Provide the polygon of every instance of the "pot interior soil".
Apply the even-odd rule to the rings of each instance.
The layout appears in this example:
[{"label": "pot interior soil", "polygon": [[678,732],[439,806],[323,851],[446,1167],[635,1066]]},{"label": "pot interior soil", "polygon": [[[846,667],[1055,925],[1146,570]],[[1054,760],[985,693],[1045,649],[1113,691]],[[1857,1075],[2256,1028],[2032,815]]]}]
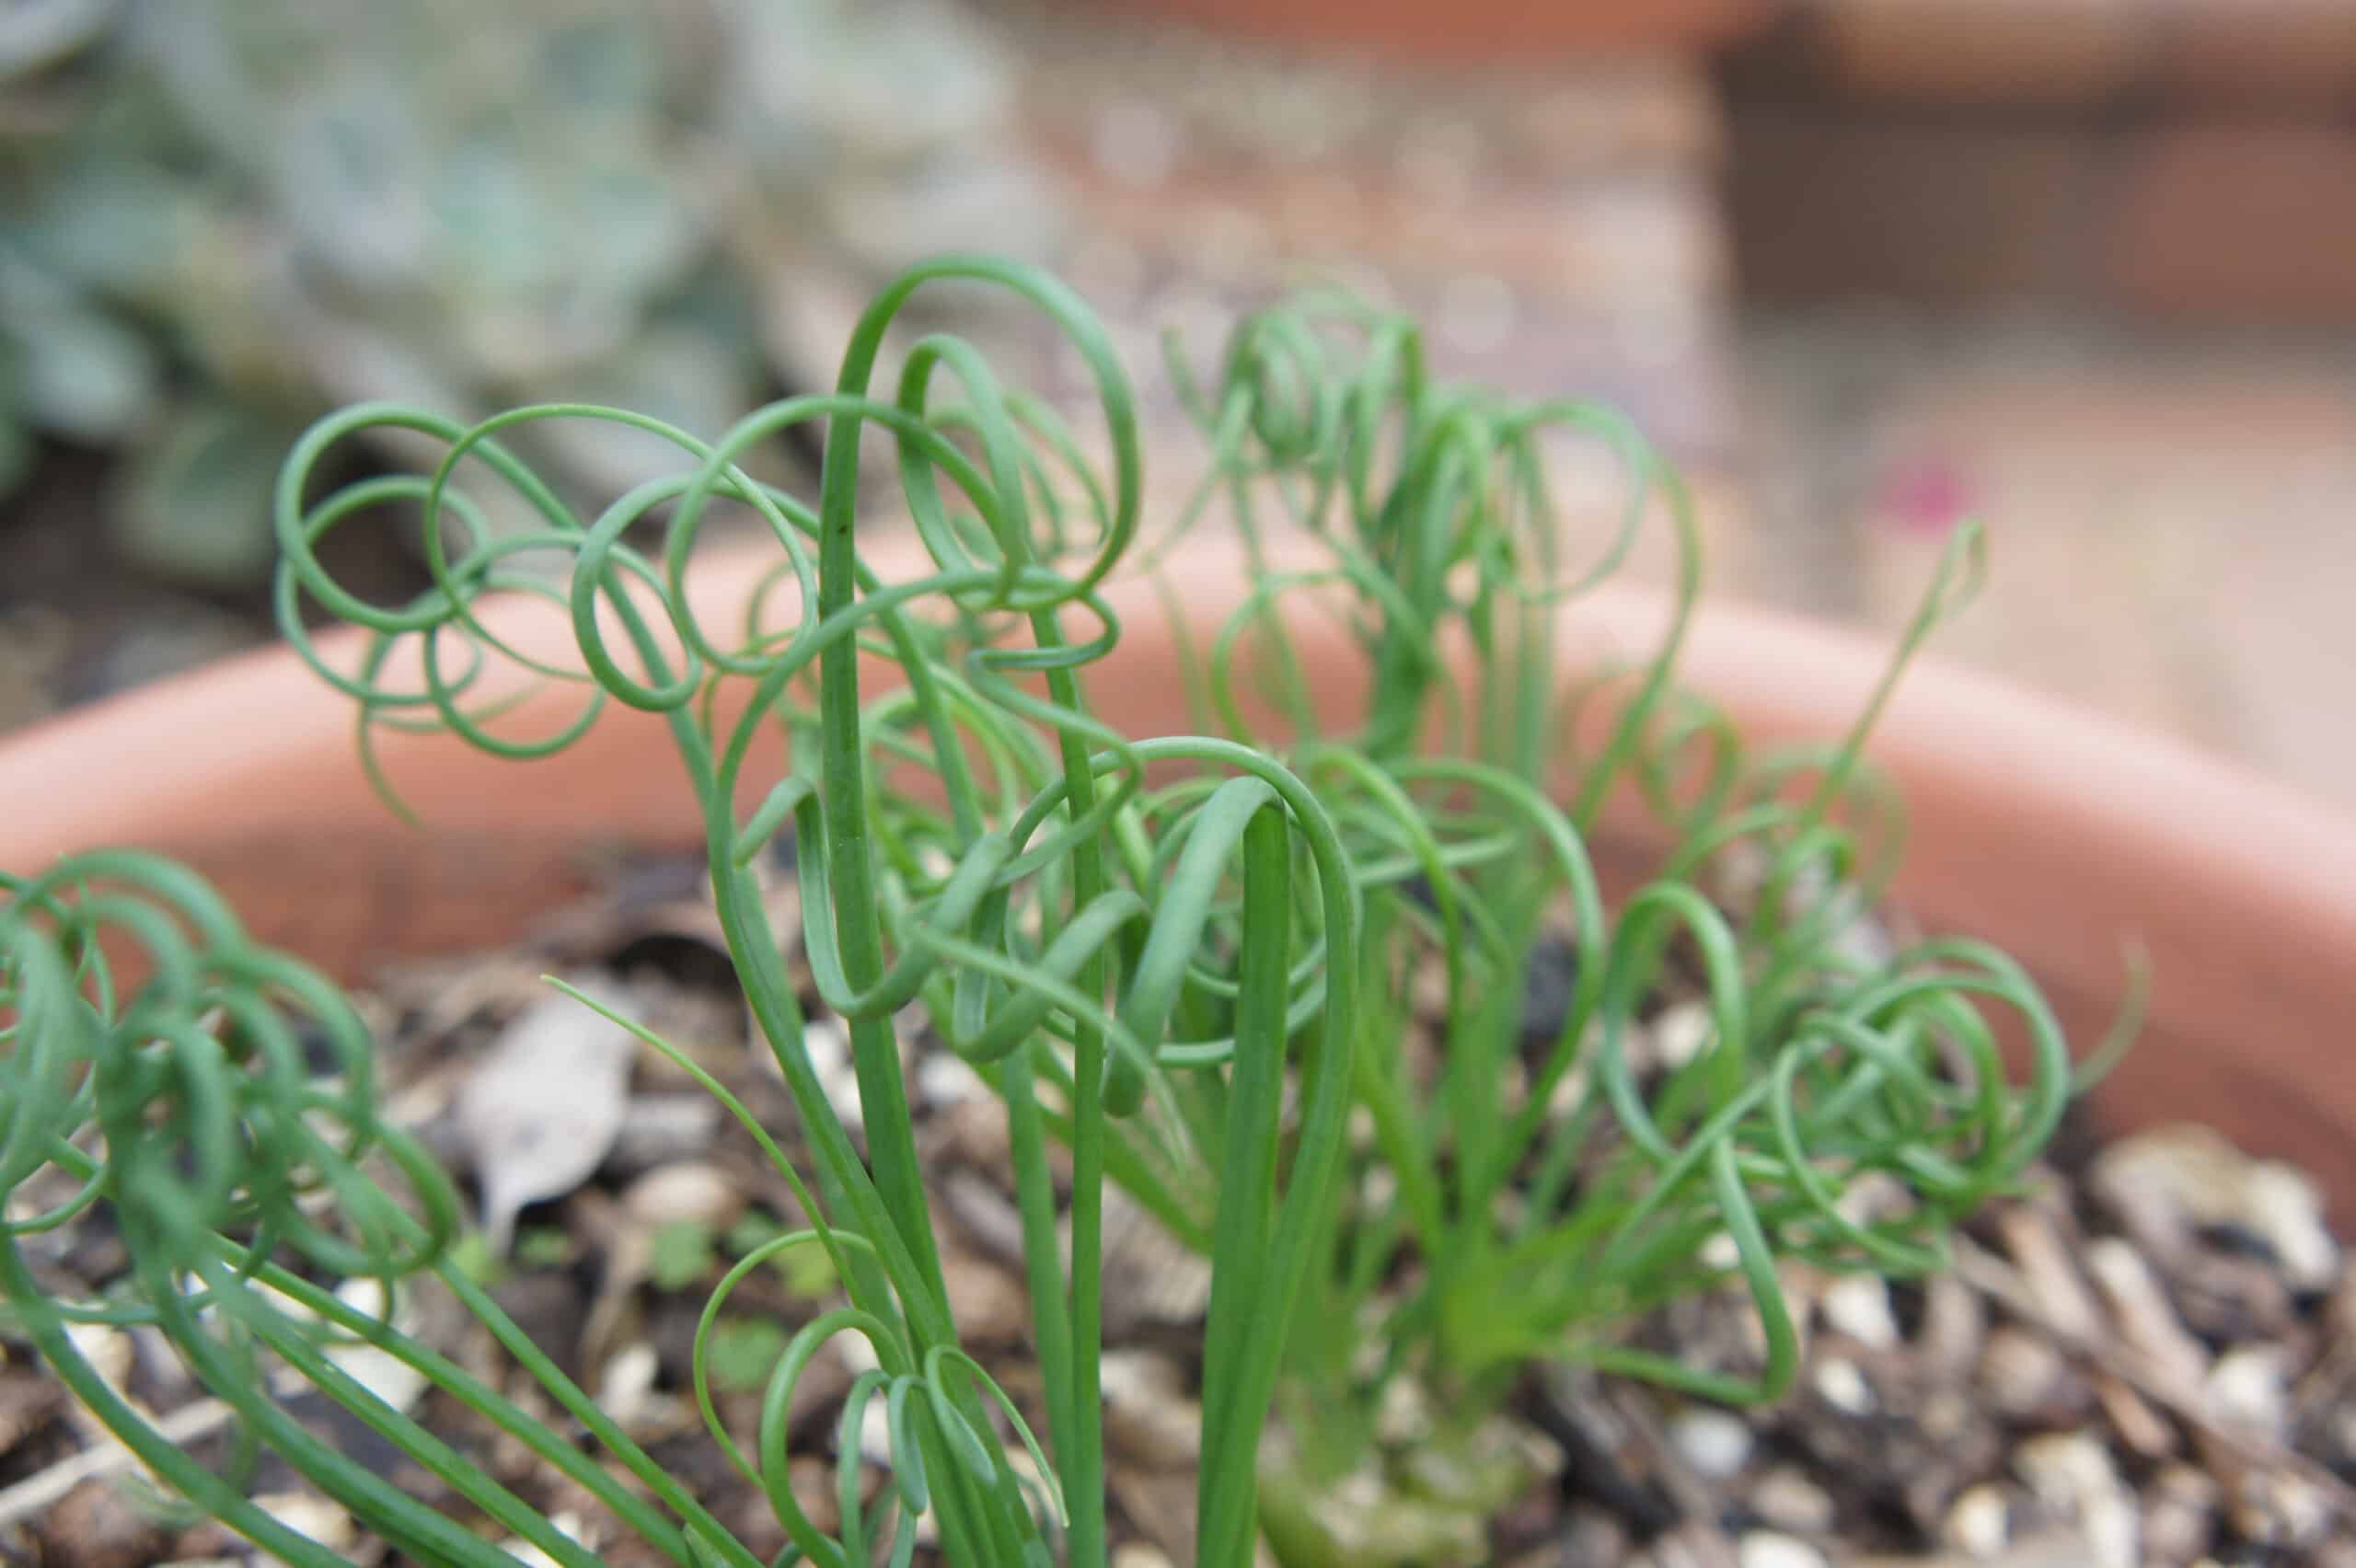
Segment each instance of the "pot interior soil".
[{"label": "pot interior soil", "polygon": [[[1914,1562],[2103,1564],[2356,1561],[2356,1280],[2323,1226],[2316,1184],[2197,1129],[2160,1129],[2106,1144],[2080,1125],[2025,1186],[1965,1228],[1951,1273],[1900,1284],[1785,1268],[1807,1357],[1795,1392],[1772,1409],[1733,1411],[1562,1366],[1525,1378],[1494,1422],[1467,1434],[1443,1421],[1448,1391],[1401,1383],[1376,1416],[1374,1455],[1341,1479],[1305,1484],[1280,1435],[1267,1450],[1270,1506],[1303,1560],[1377,1566],[1781,1565]],[[782,1182],[691,1079],[647,1051],[614,1084],[609,1127],[589,1173],[543,1172],[504,1260],[480,1259],[503,1308],[631,1434],[762,1553],[783,1544],[758,1489],[732,1469],[694,1411],[688,1366],[698,1317],[719,1274],[750,1244],[802,1220]],[[792,1149],[791,1105],[763,1054],[748,1051],[745,1014],[694,860],[639,857],[608,863],[587,895],[516,943],[383,969],[364,993],[399,1118],[476,1178],[514,1152],[469,1136],[467,1110],[519,1017],[546,1006],[545,972],[599,977],[728,1085]],[[1195,1364],[1207,1272],[1131,1209],[1108,1208],[1106,1399],[1112,1509],[1124,1568],[1191,1562]],[[161,1512],[51,1382],[12,1349],[0,1365],[0,1553],[32,1562],[110,1566],[241,1558],[242,1542]],[[999,1105],[971,1070],[918,1033],[902,1040],[951,1293],[966,1342],[1037,1419],[1023,1282]],[[732,1432],[748,1433],[782,1338],[831,1298],[823,1269],[761,1268],[732,1297],[712,1348],[719,1412]],[[510,1442],[425,1392],[420,1418],[622,1568],[656,1562]],[[91,1357],[200,1453],[222,1454],[224,1436],[178,1367],[138,1333],[97,1331]],[[1746,1371],[1757,1358],[1753,1316],[1739,1292],[1691,1298],[1626,1328],[1635,1340],[1695,1365]],[[839,1399],[857,1369],[829,1349],[798,1392],[793,1421],[804,1503],[825,1519]],[[359,1564],[398,1562],[266,1460],[250,1493]],[[59,1290],[96,1292],[123,1266],[121,1245],[97,1219],[56,1233],[40,1262]],[[480,1325],[426,1291],[411,1332],[491,1380],[520,1384]],[[1635,1051],[1659,1064],[1679,1052],[1692,1002],[1667,982]],[[430,1498],[436,1486],[312,1399],[320,1429]],[[1524,1004],[1540,1038],[1566,976],[1540,963]],[[789,853],[771,869],[779,929],[798,929]],[[822,1076],[842,1039],[806,996]],[[544,1118],[568,1113],[565,1094],[524,1106]]]}]

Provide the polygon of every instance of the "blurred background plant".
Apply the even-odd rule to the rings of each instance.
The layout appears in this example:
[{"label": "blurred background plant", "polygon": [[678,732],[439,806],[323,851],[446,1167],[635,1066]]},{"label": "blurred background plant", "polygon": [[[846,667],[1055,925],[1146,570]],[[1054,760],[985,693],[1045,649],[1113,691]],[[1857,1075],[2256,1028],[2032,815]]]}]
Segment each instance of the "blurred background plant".
[{"label": "blurred background plant", "polygon": [[[43,437],[122,454],[104,486],[103,527],[132,564],[202,588],[244,585],[268,568],[268,485],[294,432],[328,405],[396,396],[468,417],[548,389],[624,403],[694,429],[718,429],[777,387],[810,385],[832,351],[808,323],[918,255],[987,234],[1001,249],[1045,243],[1054,201],[1008,145],[1009,63],[976,19],[940,0],[427,0],[391,6],[364,0],[37,0],[0,18],[0,140],[7,188],[0,244],[0,487],[25,479]],[[628,438],[551,442],[534,456],[593,494],[628,488],[658,455]]]},{"label": "blurred background plant", "polygon": [[[326,1],[19,0],[0,9],[0,730],[264,639],[257,476],[286,431],[332,402],[381,392],[469,414],[523,398],[581,396],[666,411],[704,430],[824,363],[880,270],[945,244],[1024,251],[1087,293],[1140,378],[1149,443],[1192,438],[1151,364],[1155,325],[1223,324],[1316,267],[1431,324],[1436,368],[1528,397],[1575,392],[1623,407],[1688,474],[1723,594],[1896,636],[1956,517],[1969,510],[2015,542],[1946,655],[2242,760],[2344,801],[2356,798],[2356,731],[2313,721],[2356,674],[2338,587],[2356,567],[2356,239],[2345,193],[2356,177],[2356,37],[2337,0],[1579,0],[1415,5],[1410,0],[484,0]],[[529,455],[586,492],[627,477],[641,455],[622,441]],[[413,559],[338,562],[382,595],[417,586]],[[1666,582],[1665,551],[1629,569]]]}]

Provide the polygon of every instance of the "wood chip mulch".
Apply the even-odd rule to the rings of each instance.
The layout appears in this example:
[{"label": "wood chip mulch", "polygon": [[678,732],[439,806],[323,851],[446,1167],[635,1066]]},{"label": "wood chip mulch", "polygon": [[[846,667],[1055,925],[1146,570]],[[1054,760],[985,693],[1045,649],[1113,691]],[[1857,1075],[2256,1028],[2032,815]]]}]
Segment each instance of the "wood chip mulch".
[{"label": "wood chip mulch", "polygon": [[[1429,1417],[1412,1388],[1385,1407],[1380,1460],[1333,1490],[1336,1537],[1355,1519],[1387,1522],[1349,1561],[1388,1568],[1819,1567],[1825,1564],[2356,1565],[2356,1275],[2327,1230],[2314,1183],[2196,1129],[2164,1129],[2105,1145],[2089,1139],[1966,1228],[1952,1274],[1912,1284],[1785,1271],[1807,1351],[1797,1388],[1775,1409],[1732,1411],[1566,1367],[1533,1371],[1484,1438],[1520,1484],[1507,1506],[1450,1517],[1446,1469],[1418,1445]],[[694,1411],[687,1370],[697,1316],[733,1245],[800,1220],[784,1183],[687,1077],[648,1051],[634,1063],[610,1147],[588,1182],[525,1207],[495,1295],[624,1427],[764,1554],[783,1544],[762,1497],[722,1459]],[[509,952],[390,971],[363,1000],[385,1040],[396,1115],[468,1167],[452,1108],[505,1026],[543,997],[542,972],[588,970],[628,988],[649,1025],[688,1047],[775,1130],[793,1122],[782,1085],[745,1045],[745,1019],[693,867],[634,866],[605,894]],[[1190,1563],[1196,1354],[1205,1269],[1119,1202],[1108,1213],[1106,1396],[1110,1486],[1119,1568]],[[257,1554],[220,1528],[175,1517],[18,1344],[0,1339],[0,1563],[93,1568],[248,1563]],[[1037,1386],[999,1109],[969,1070],[912,1034],[906,1064],[955,1310],[967,1343],[1035,1416]],[[541,1476],[523,1450],[426,1390],[414,1413],[620,1568],[659,1562],[583,1496]],[[731,1305],[728,1331],[744,1370],[719,1396],[732,1432],[751,1432],[765,1355],[827,1303],[826,1282],[779,1268],[753,1274]],[[221,1412],[144,1332],[91,1330],[86,1353],[195,1453],[221,1447]],[[1738,1295],[1684,1301],[1632,1332],[1702,1364],[1754,1365],[1757,1330]],[[796,1401],[797,1489],[818,1516],[831,1506],[835,1409],[857,1367],[822,1355]],[[253,1485],[269,1508],[367,1568],[401,1561],[283,1470],[265,1462]],[[431,1290],[410,1304],[410,1331],[539,1408],[480,1327]],[[123,1266],[121,1247],[97,1219],[44,1239],[42,1267],[95,1292]],[[314,1398],[308,1415],[401,1474]],[[791,877],[780,870],[773,894],[780,929],[793,929]]]}]

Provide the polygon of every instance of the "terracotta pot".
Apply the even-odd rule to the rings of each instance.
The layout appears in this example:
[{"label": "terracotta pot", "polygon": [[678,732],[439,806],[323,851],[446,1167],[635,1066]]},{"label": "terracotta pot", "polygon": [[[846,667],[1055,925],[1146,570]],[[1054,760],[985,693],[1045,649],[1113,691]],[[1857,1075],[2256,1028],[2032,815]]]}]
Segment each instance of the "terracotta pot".
[{"label": "terracotta pot", "polygon": [[1472,0],[1453,5],[1434,5],[1426,0],[1115,0],[1117,8],[1322,52],[1378,54],[1415,63],[1472,64],[1509,62],[1528,63],[1571,57],[1692,51],[1717,46],[1764,23],[1775,10],[1773,0]]},{"label": "terracotta pot", "polygon": [[[2210,1122],[2244,1145],[2302,1162],[2325,1179],[2342,1223],[2356,1208],[2356,1077],[2345,1061],[2356,1004],[2356,826],[2282,790],[2162,743],[1967,674],[1925,662],[1909,674],[1872,746],[1909,796],[1913,833],[1896,897],[1931,928],[1967,930],[1999,941],[2037,973],[2083,1044],[2108,1021],[2120,989],[2122,940],[2140,936],[2155,967],[2151,1021],[2139,1048],[2096,1098],[2097,1114],[2111,1127],[2184,1119]],[[352,706],[284,651],[265,651],[161,683],[25,732],[0,744],[0,864],[20,872],[79,847],[130,842],[180,855],[217,881],[260,934],[351,978],[388,958],[494,942],[590,885],[602,850],[694,844],[701,838],[691,799],[656,718],[614,706],[580,744],[549,761],[506,764],[441,738],[399,737],[384,748],[389,771],[429,826],[404,826],[372,794],[354,756]],[[1850,722],[1883,664],[1883,649],[1775,615],[1720,607],[1700,617],[1681,665],[1684,683],[1715,698],[1757,737],[1831,736]],[[1133,733],[1185,729],[1167,623],[1141,583],[1114,592],[1128,634],[1090,684],[1101,712]],[[1564,632],[1574,656],[1649,648],[1663,605],[1624,588],[1583,600]],[[1208,543],[1191,549],[1184,601],[1198,645],[1241,593],[1241,563]],[[1322,617],[1303,617],[1302,641],[1331,704],[1351,703],[1357,662]],[[530,604],[491,610],[501,632],[543,651],[569,647],[567,628]],[[708,613],[739,605],[755,561],[740,555],[708,560],[696,586]],[[1634,817],[1608,822],[1597,855],[1607,865],[1639,866],[1658,848]],[[515,716],[536,733],[563,721],[568,698],[554,692]]]}]

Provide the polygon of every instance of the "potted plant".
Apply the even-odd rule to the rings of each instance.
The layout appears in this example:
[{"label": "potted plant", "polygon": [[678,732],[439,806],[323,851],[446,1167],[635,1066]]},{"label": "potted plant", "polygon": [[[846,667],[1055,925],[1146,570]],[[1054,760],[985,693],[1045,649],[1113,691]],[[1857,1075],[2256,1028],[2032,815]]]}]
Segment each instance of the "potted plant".
[{"label": "potted plant", "polygon": [[[1877,674],[1845,734],[1767,753],[1678,678],[1699,570],[1691,554],[1653,651],[1623,668],[1569,657],[1564,625],[1651,517],[1681,526],[1676,481],[1618,421],[1582,404],[1522,406],[1428,378],[1412,325],[1322,298],[1247,317],[1207,384],[1176,371],[1214,455],[1169,531],[1141,536],[1142,466],[1126,375],[1081,301],[1031,270],[953,257],[906,274],[860,318],[835,392],[772,405],[710,444],[634,414],[569,405],[522,409],[471,427],[375,404],[323,421],[294,450],[279,493],[282,604],[295,654],[159,697],[210,748],[154,757],[188,790],[142,825],[243,897],[285,845],[346,832],[363,788],[472,831],[344,846],[405,879],[509,886],[493,923],[566,891],[561,853],[593,834],[700,842],[736,978],[792,1099],[808,1173],[676,1047],[587,994],[573,994],[721,1094],[795,1193],[806,1223],[753,1250],[717,1288],[703,1330],[747,1270],[793,1250],[822,1250],[849,1302],[809,1320],[777,1355],[749,1445],[714,1413],[699,1332],[695,1390],[715,1442],[770,1501],[791,1560],[908,1562],[922,1529],[950,1562],[1104,1561],[1100,1214],[1113,1184],[1208,1259],[1196,1560],[1245,1562],[1263,1527],[1288,1562],[1378,1561],[1332,1532],[1320,1500],[1357,1468],[1389,1389],[1419,1382],[1464,1417],[1428,1436],[1479,1458],[1480,1417],[1535,1363],[1578,1361],[1725,1400],[1775,1396],[1797,1365],[1778,1265],[1933,1270],[1946,1227],[2026,1170],[2084,1079],[2034,979],[1996,948],[1946,938],[1891,951],[1864,935],[1899,866],[1893,793],[1860,750],[1896,673]],[[388,1353],[589,1493],[661,1561],[762,1561],[528,1341],[452,1251],[461,1212],[446,1176],[380,1114],[365,1029],[317,969],[256,939],[263,931],[350,969],[382,935],[337,929],[317,873],[247,920],[179,865],[86,846],[90,796],[9,847],[6,1186],[16,1196],[0,1277],[13,1323],[101,1421],[190,1500],[290,1562],[337,1561],[167,1444],[81,1355],[75,1322],[153,1328],[260,1443],[412,1558],[504,1563],[505,1552],[290,1421],[266,1374],[289,1371],[520,1540],[560,1562],[595,1561],[549,1519],[340,1368],[340,1340]],[[910,1005],[1003,1099],[1021,1216],[1044,1438],[958,1343],[892,1023]],[[1002,286],[1053,320],[1091,370],[1109,460],[953,338],[920,340],[886,399],[870,388],[895,311],[940,278]],[[583,517],[499,444],[502,431],[551,419],[606,421],[677,444],[682,468]],[[762,850],[790,832],[803,881],[800,940],[822,1006],[847,1024],[864,1114],[860,1149],[811,1064],[804,1009],[754,879]],[[822,1530],[791,1484],[787,1419],[800,1375],[839,1335],[869,1347],[842,1407],[837,1524]],[[407,606],[356,602],[318,564],[318,538],[391,503],[417,507],[435,586]],[[1585,559],[1567,559],[1546,486],[1545,440],[1565,429],[1609,444],[1638,498]],[[394,1324],[390,1304],[430,1279],[488,1327],[571,1430],[565,1433]],[[1626,1343],[1625,1324],[1654,1303],[1732,1281],[1756,1313],[1757,1353],[1715,1365]],[[96,1209],[120,1226],[131,1266],[119,1297],[66,1301],[41,1284],[26,1249]],[[342,438],[382,422],[444,442],[439,468],[313,493],[311,472]],[[1703,1026],[1676,1060],[1631,1061],[1632,1027],[1676,963],[1698,967]],[[823,421],[828,455],[816,505],[755,482],[735,463],[755,442]],[[887,433],[909,531],[894,545],[862,544],[862,430]],[[1528,1054],[1522,995],[1550,943],[1568,955],[1568,996]],[[699,533],[722,506],[752,513],[762,549],[694,571]],[[319,749],[302,681],[329,687],[360,725],[356,759]],[[1900,652],[1910,653],[1977,570],[1967,530]],[[495,535],[466,495],[487,479],[538,513],[539,532]],[[54,778],[72,724],[11,747],[6,779]],[[266,804],[218,788],[272,750],[299,760]],[[867,1497],[858,1434],[883,1411],[891,1480]],[[298,616],[306,594],[360,630],[315,640]],[[1999,1014],[2029,1046],[2018,1090],[2000,1061]],[[1598,864],[1650,861],[1615,908]],[[1870,1180],[1902,1200],[1861,1216],[1842,1198]],[[1193,527],[1214,504],[1239,525],[1223,547]],[[375,1313],[335,1294],[347,1279],[382,1282]],[[336,1066],[324,1081],[300,1068],[306,1030]],[[534,551],[565,559],[560,578],[521,570]],[[516,786],[557,767],[563,793]],[[1272,1406],[1291,1441],[1263,1449]],[[676,760],[646,766],[658,726]]]}]

